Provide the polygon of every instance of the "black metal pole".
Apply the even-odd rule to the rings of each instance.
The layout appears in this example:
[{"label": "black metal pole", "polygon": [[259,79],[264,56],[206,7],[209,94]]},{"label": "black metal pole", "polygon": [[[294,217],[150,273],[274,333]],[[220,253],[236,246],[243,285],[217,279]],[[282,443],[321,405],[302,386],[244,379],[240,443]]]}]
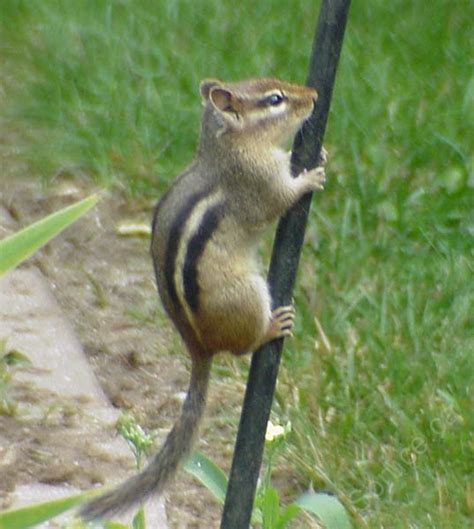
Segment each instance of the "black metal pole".
[{"label": "black metal pole", "polygon": [[[239,427],[221,525],[221,529],[248,529],[250,522],[257,482],[262,459],[266,428],[271,408],[283,343],[282,339],[264,345],[253,356]],[[317,164],[325,131],[338,62],[351,0],[322,0],[311,56],[307,84],[317,89],[319,97],[312,116],[295,139],[292,158],[292,168],[295,175],[305,168],[312,168]],[[308,194],[280,221],[277,229],[268,278],[275,307],[290,304],[312,195]]]}]

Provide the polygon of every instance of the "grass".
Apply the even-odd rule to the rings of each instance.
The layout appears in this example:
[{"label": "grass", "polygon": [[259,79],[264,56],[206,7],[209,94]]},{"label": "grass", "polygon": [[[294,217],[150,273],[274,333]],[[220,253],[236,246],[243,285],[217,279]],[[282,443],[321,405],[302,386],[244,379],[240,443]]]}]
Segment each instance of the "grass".
[{"label": "grass", "polygon": [[[294,468],[302,489],[312,482],[316,488],[336,490],[362,528],[468,528],[474,509],[473,459],[474,289],[474,136],[473,3],[467,0],[454,3],[432,0],[429,11],[412,1],[353,2],[326,139],[330,154],[327,190],[315,200],[296,292],[298,319],[295,340],[287,344],[274,411],[294,424],[285,455],[286,468]],[[85,177],[139,194],[156,195],[189,160],[195,145],[200,110],[197,89],[199,79],[214,76],[236,79],[258,75],[273,75],[298,81],[304,80],[316,14],[312,1],[268,2],[167,1],[151,4],[143,0],[82,2],[3,0],[0,21],[0,53],[5,103],[2,118],[21,137],[20,154],[34,173],[49,181],[59,174]]]}]

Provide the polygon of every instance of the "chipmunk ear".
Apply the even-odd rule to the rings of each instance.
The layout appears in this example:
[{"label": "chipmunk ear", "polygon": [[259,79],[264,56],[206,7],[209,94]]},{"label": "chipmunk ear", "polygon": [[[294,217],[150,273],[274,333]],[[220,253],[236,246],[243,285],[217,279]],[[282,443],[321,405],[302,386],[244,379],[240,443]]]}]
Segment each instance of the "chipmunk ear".
[{"label": "chipmunk ear", "polygon": [[209,100],[215,108],[221,112],[231,112],[235,113],[238,112],[238,102],[232,92],[228,89],[224,88],[224,83],[217,79],[208,79],[201,82],[200,89],[201,96],[204,104]]},{"label": "chipmunk ear", "polygon": [[220,118],[221,124],[221,128],[217,136],[219,136],[228,131],[234,131],[241,130],[243,126],[243,120],[241,114],[241,102],[233,92],[221,86],[216,86],[210,89],[209,99]]},{"label": "chipmunk ear", "polygon": [[222,82],[220,80],[216,79],[206,79],[201,82],[200,87],[200,92],[203,103],[205,104],[208,99],[209,99],[209,95],[212,88],[219,86],[222,86]]},{"label": "chipmunk ear", "polygon": [[219,86],[216,86],[211,88],[209,95],[209,100],[211,101],[215,108],[222,112],[232,112],[234,113],[238,111],[235,107],[235,99],[231,91]]},{"label": "chipmunk ear", "polygon": [[205,106],[208,102],[213,106],[216,121],[219,127],[217,134],[219,136],[230,130],[238,130],[242,128],[241,109],[241,103],[232,90],[226,88],[224,83],[216,79],[203,80],[200,87],[202,100]]}]

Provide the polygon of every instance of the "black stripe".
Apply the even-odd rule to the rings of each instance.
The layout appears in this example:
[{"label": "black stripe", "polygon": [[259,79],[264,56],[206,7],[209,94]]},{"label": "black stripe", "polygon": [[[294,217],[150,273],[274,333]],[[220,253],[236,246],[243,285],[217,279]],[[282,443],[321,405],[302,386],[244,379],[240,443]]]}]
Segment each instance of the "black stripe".
[{"label": "black stripe", "polygon": [[207,242],[211,238],[219,223],[223,215],[223,210],[222,203],[218,203],[207,210],[197,230],[188,243],[183,269],[184,296],[189,306],[193,312],[198,312],[199,304],[198,263]]},{"label": "black stripe", "polygon": [[[182,308],[177,292],[174,280],[175,264],[180,240],[186,221],[197,203],[208,195],[208,191],[206,190],[195,194],[190,197],[173,222],[169,233],[168,244],[166,250],[164,266],[164,274],[168,293],[171,301],[176,311],[180,312]],[[157,217],[155,215],[155,222]]]}]

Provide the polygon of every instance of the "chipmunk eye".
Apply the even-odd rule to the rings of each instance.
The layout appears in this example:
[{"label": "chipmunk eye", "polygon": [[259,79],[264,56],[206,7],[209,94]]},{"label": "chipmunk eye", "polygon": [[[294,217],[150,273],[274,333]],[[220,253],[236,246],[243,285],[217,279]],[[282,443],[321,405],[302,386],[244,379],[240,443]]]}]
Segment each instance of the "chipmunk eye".
[{"label": "chipmunk eye", "polygon": [[284,100],[285,102],[286,98],[282,93],[275,93],[266,97],[264,100],[265,105],[271,106],[275,106],[280,105]]}]

